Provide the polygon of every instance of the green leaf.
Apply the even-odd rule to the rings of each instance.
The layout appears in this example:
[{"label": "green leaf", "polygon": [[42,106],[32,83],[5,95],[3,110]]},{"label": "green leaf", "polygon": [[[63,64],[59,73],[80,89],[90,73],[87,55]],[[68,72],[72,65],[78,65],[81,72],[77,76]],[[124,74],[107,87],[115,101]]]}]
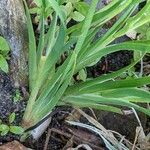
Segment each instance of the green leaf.
[{"label": "green leaf", "polygon": [[0,128],[1,136],[2,136],[6,135],[9,131],[9,127],[8,126],[4,124],[0,124]]},{"label": "green leaf", "polygon": [[2,131],[0,134],[2,136],[4,136],[8,134],[9,130],[4,130],[6,131]]},{"label": "green leaf", "polygon": [[146,33],[146,37],[149,41],[150,40],[150,26]]},{"label": "green leaf", "polygon": [[8,64],[5,58],[0,54],[0,69],[6,73],[8,73]]},{"label": "green leaf", "polygon": [[50,5],[55,11],[60,18],[61,21],[64,26],[65,26],[65,16],[64,12],[60,9],[59,5],[56,0],[47,0],[47,1]]},{"label": "green leaf", "polygon": [[10,126],[10,132],[15,134],[19,135],[23,134],[24,130],[22,127],[18,126]]},{"label": "green leaf", "polygon": [[74,9],[71,2],[69,2],[64,6],[63,7],[63,8],[65,12],[67,17],[68,17],[73,10]]},{"label": "green leaf", "polygon": [[39,43],[37,49],[37,64],[38,66],[41,60],[42,55],[44,48],[44,37],[45,33],[43,32],[45,32],[44,25],[45,20],[44,17],[44,12],[43,10],[41,15],[40,22],[40,32]]},{"label": "green leaf", "polygon": [[85,57],[87,58],[82,59],[81,62],[77,61],[79,62],[76,70],[78,70],[90,65],[92,63],[99,58],[99,59],[104,56],[111,53],[116,52],[120,50],[129,50],[138,51],[143,53],[146,52],[150,52],[150,47],[149,43],[150,41],[146,40],[148,41],[136,41],[122,42],[124,43],[110,45],[104,48],[101,48],[99,45],[99,51],[95,52],[91,53],[93,54],[89,53],[89,55]]},{"label": "green leaf", "polygon": [[133,30],[149,22],[150,22],[150,13],[149,15],[150,7],[150,1],[148,1],[146,5],[134,16],[128,19],[124,27],[117,33],[115,34],[117,35],[114,35],[116,38],[121,36],[128,32],[128,31]]},{"label": "green leaf", "polygon": [[[136,60],[140,58],[142,54],[142,52],[138,51],[134,51],[134,60]],[[144,52],[143,51],[143,53],[144,53]]]},{"label": "green leaf", "polygon": [[30,8],[29,12],[30,10],[30,14],[41,14],[41,8],[37,7],[33,7],[35,8]]},{"label": "green leaf", "polygon": [[[99,26],[103,25],[104,24],[112,18],[114,17],[125,9],[131,10],[134,6],[135,9],[137,5],[136,3],[131,1],[132,0],[126,0],[124,1],[120,0],[116,0],[112,2],[108,4],[108,5],[101,9],[97,12],[94,14],[92,22],[92,27]],[[68,29],[68,34],[69,34],[77,30],[79,30],[80,32],[83,22],[80,22],[82,23],[73,26]],[[129,6],[130,4],[130,8]],[[122,16],[121,17],[122,19]]]},{"label": "green leaf", "polygon": [[36,59],[37,61],[36,55],[37,57],[36,50],[36,44],[34,32],[31,19],[30,13],[27,5],[25,0],[23,0],[25,7],[26,14],[27,18],[27,25],[28,29],[29,41],[29,80],[30,92],[33,89],[35,82],[37,70],[37,64]]},{"label": "green leaf", "polygon": [[83,45],[87,35],[90,28],[94,13],[95,13],[96,6],[98,2],[98,0],[93,0],[89,9],[87,16],[86,16],[81,30],[81,34],[77,42],[75,49],[76,52],[77,50],[77,55],[79,53],[82,47],[82,45]]},{"label": "green leaf", "polygon": [[54,34],[56,34],[57,22],[57,16],[58,15],[54,14],[52,21],[49,28],[48,33],[47,33],[45,38],[46,50],[46,55],[48,56],[52,50],[52,49],[55,44],[56,39],[56,35]]},{"label": "green leaf", "polygon": [[79,79],[83,81],[86,81],[87,75],[87,74],[84,69],[83,69],[79,71]]},{"label": "green leaf", "polygon": [[115,81],[107,81],[102,83],[98,83],[90,86],[90,84],[85,86],[85,87],[83,86],[82,88],[78,87],[79,89],[79,93],[89,93],[87,92],[93,93],[102,91],[107,90],[116,89],[125,88],[140,87],[144,85],[146,85],[150,84],[150,77],[140,77],[142,78],[132,79],[117,80]]},{"label": "green leaf", "polygon": [[118,107],[103,104],[95,103],[91,101],[85,100],[87,101],[81,101],[83,100],[79,101],[74,101],[70,100],[66,99],[68,100],[64,99],[61,99],[63,100],[59,102],[59,104],[64,105],[66,106],[67,104],[72,106],[73,107],[88,108],[88,107],[91,108],[98,110],[102,110],[116,113],[120,114],[124,114],[123,113],[120,108],[116,108]]},{"label": "green leaf", "polygon": [[143,89],[135,88],[119,88],[121,89],[116,89],[103,91],[99,94],[102,96],[107,97],[111,98],[109,97],[118,98],[126,98],[130,100],[128,101],[135,102],[146,103],[150,103],[150,93],[147,91]]},{"label": "green leaf", "polygon": [[122,74],[126,72],[126,71],[131,69],[132,68],[141,60],[144,55],[140,58],[138,58],[140,59],[133,62],[129,65],[117,71],[110,73],[102,75],[99,77],[89,80],[88,81],[79,83],[75,85],[73,85],[67,88],[67,89],[64,95],[68,95],[78,92],[79,88],[80,86],[80,88],[85,87],[90,85],[90,86],[94,85],[98,83],[102,83],[106,81],[111,81],[111,80],[116,78],[118,77]]},{"label": "green leaf", "polygon": [[43,77],[39,80],[41,80],[42,83],[46,78],[48,75],[48,74],[52,67],[54,67],[55,64],[63,53],[64,51],[63,46],[64,48],[65,36],[65,29],[63,25],[61,25],[60,28],[59,32],[58,37],[56,40],[55,44],[47,57],[44,65],[44,69],[43,69],[41,77]]},{"label": "green leaf", "polygon": [[[139,41],[133,42],[133,41],[116,44],[110,44],[116,37],[120,36],[130,29],[127,23],[130,23],[130,27],[138,26],[136,23],[142,24],[150,19],[148,18],[143,18],[144,11],[148,12],[149,8],[145,9],[137,15],[135,15],[135,18],[130,17],[133,12],[141,0],[124,0],[126,1],[119,0],[113,1],[107,6],[96,12],[96,6],[99,0],[92,0],[87,12],[83,5],[81,12],[77,8],[73,10],[69,7],[68,14],[76,10],[76,21],[82,21],[67,30],[65,25],[65,19],[69,20],[70,15],[66,19],[63,13],[64,6],[68,3],[66,7],[75,5],[80,1],[68,0],[67,1],[61,0],[47,0],[45,4],[43,3],[42,9],[43,8],[47,7],[47,11],[50,5],[53,12],[50,17],[51,24],[48,32],[45,37],[44,28],[44,17],[41,17],[40,24],[41,22],[40,38],[40,42],[36,53],[36,44],[31,21],[30,19],[28,28],[31,33],[29,33],[32,42],[30,48],[32,50],[29,54],[30,60],[29,67],[29,72],[31,91],[29,100],[23,120],[25,123],[29,123],[25,128],[35,125],[52,111],[56,105],[67,104],[74,106],[85,107],[90,107],[104,110],[108,109],[113,112],[122,113],[120,106],[123,107],[123,106],[132,108],[133,107],[138,110],[150,115],[149,110],[142,107],[134,103],[135,102],[149,103],[149,94],[144,90],[138,89],[145,85],[150,84],[150,77],[145,77],[136,79],[132,78],[123,80],[115,80],[117,76],[134,66],[143,56],[146,52],[150,52],[150,48],[149,41]],[[120,50],[130,50],[143,52],[141,56],[137,57],[132,64],[116,72],[94,79],[90,81],[86,81],[85,73],[83,71],[78,72],[87,66],[93,64],[103,56]],[[98,30],[102,28],[105,23],[116,15],[119,16],[115,24],[99,39],[95,41],[93,40]],[[69,86],[72,78],[74,74],[79,73],[81,79],[85,81],[71,86]],[[85,13],[85,19],[79,18],[79,13],[83,14],[80,12]],[[59,61],[62,54],[67,56],[64,61]],[[139,15],[140,20],[144,19],[144,21],[138,22],[138,17]],[[27,11],[27,18],[31,18],[30,17]],[[68,34],[66,36],[66,29]],[[40,63],[38,62],[40,58]],[[33,60],[30,58],[33,57]]]},{"label": "green leaf", "polygon": [[14,112],[10,114],[9,118],[9,122],[10,124],[13,123],[16,117],[16,114]]},{"label": "green leaf", "polygon": [[0,36],[0,50],[3,51],[9,51],[10,50],[9,46],[7,42],[4,38]]},{"label": "green leaf", "polygon": [[94,15],[92,23],[93,27],[94,26],[98,25],[96,24],[100,25],[106,22],[121,12],[130,5],[132,4],[132,0],[123,0],[125,1],[120,0],[116,0],[114,1],[107,6],[101,9]]},{"label": "green leaf", "polygon": [[75,3],[75,6],[74,6],[78,12],[79,12],[83,15],[86,16],[87,12],[88,14],[89,5],[87,3],[83,2],[79,2]]},{"label": "green leaf", "polygon": [[72,19],[78,22],[80,22],[84,20],[86,18],[79,12],[75,11],[71,13],[71,15]]},{"label": "green leaf", "polygon": [[0,124],[0,131],[4,131],[9,129],[9,127],[8,126],[4,124]]},{"label": "green leaf", "polygon": [[67,103],[72,103],[77,105],[77,102],[79,107],[81,102],[83,103],[84,102],[87,108],[88,104],[90,108],[92,105],[90,104],[100,104],[109,105],[120,106],[124,106],[132,108],[132,107],[150,116],[150,112],[149,109],[144,108],[139,106],[139,105],[132,103],[131,103],[127,97],[125,98],[108,98],[98,95],[94,93],[92,94],[86,94],[71,96],[69,96],[62,100],[65,101]]},{"label": "green leaf", "polygon": [[[64,92],[68,86],[72,77],[76,63],[76,55],[74,52],[68,59],[67,67],[65,62],[58,72],[58,75],[62,70],[62,75],[60,79],[61,79],[59,83],[57,84],[56,85],[56,81],[52,79],[53,82],[54,81],[53,85],[52,83],[49,89],[47,86],[46,92],[43,92],[43,94],[45,95],[41,96],[41,99],[37,100],[34,106],[33,112],[34,116],[33,115],[31,121],[34,117],[36,121],[41,119],[49,113],[57,104]],[[48,94],[46,97],[45,94],[49,93]],[[54,78],[56,77],[58,76],[54,76]]]},{"label": "green leaf", "polygon": [[[92,54],[97,52],[101,50],[103,48],[109,44],[114,40],[115,40],[114,35],[119,29],[122,29],[122,27],[125,23],[126,21],[129,17],[135,8],[137,6],[133,5],[130,5],[132,6],[129,6],[125,12],[116,22],[102,37],[94,42],[91,43],[89,47],[83,48],[78,57],[78,62],[80,62],[80,61],[85,59],[88,55],[92,55]],[[98,59],[94,59],[94,61],[96,60]],[[82,69],[81,67],[80,69]]]},{"label": "green leaf", "polygon": [[15,91],[15,95],[13,97],[13,102],[16,103],[20,101],[21,101],[22,97],[21,98],[21,94],[19,90],[20,89],[16,89]]}]

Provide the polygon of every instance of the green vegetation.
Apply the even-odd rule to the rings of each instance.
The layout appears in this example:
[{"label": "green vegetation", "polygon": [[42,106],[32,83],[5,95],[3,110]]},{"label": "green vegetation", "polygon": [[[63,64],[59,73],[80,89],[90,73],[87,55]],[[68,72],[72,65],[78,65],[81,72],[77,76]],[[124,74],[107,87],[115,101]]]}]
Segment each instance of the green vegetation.
[{"label": "green vegetation", "polygon": [[9,124],[5,124],[1,122],[3,121],[0,121],[0,135],[3,136],[8,134],[9,132],[15,134],[19,135],[23,133],[24,131],[24,129],[22,127],[18,126],[14,126],[13,123],[14,122],[16,117],[15,113],[11,113],[9,117]]},{"label": "green vegetation", "polygon": [[15,94],[13,97],[13,102],[15,103],[21,100],[22,100],[21,94],[19,90],[20,89],[16,89]]},{"label": "green vegetation", "polygon": [[7,59],[7,55],[9,51],[10,48],[9,47],[6,41],[3,37],[0,36],[0,70],[5,71],[3,72],[8,73],[8,64],[6,60]]},{"label": "green vegetation", "polygon": [[[150,77],[133,78],[120,80],[116,78],[134,66],[143,56],[143,55],[128,66],[118,71],[89,80],[85,81],[86,76],[83,70],[86,67],[97,63],[100,58],[108,54],[122,50],[130,50],[145,53],[150,53],[150,41],[146,40],[142,41],[143,40],[125,42],[117,44],[109,44],[114,40],[130,31],[135,29],[149,22],[150,20],[150,0],[136,15],[131,16],[132,12],[136,9],[141,0],[117,0],[113,1],[108,5],[96,12],[96,6],[99,0],[92,0],[91,5],[88,7],[81,6],[79,13],[83,15],[85,19],[80,19],[79,22],[69,28],[66,27],[68,19],[72,17],[72,13],[68,13],[64,13],[64,7],[67,5],[71,5],[69,0],[64,6],[63,3],[67,1],[59,0],[58,2],[54,0],[45,0],[41,1],[36,0],[37,5],[39,2],[40,12],[40,36],[38,46],[36,42],[29,11],[26,4],[25,5],[26,13],[28,21],[29,47],[29,89],[30,95],[24,116],[22,126],[26,129],[35,125],[46,116],[53,111],[54,107],[60,105],[70,105],[76,107],[89,107],[103,110],[107,110],[118,113],[123,114],[120,106],[132,107],[150,116],[150,110],[137,104],[140,103],[150,103],[150,93],[144,89],[144,85],[150,84]],[[102,29],[102,26],[118,14],[120,14],[118,19],[114,25],[100,38],[93,42],[93,40],[97,32]],[[47,6],[49,6],[53,13],[50,13],[51,22],[47,33],[45,33],[45,16],[47,16]],[[82,82],[71,85],[72,83],[73,75],[79,73]],[[66,52],[67,58],[56,67],[56,64],[60,61],[60,57]],[[77,8],[73,5],[72,12]]]},{"label": "green vegetation", "polygon": [[150,40],[150,23],[146,23],[148,24],[145,24],[142,26],[136,29],[137,33],[139,33],[139,38],[142,39],[146,39]]}]

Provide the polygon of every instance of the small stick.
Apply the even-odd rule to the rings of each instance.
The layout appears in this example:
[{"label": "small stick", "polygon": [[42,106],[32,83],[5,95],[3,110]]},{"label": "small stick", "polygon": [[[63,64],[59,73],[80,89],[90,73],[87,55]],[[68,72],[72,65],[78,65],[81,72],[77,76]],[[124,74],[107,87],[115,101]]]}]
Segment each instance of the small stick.
[{"label": "small stick", "polygon": [[48,129],[48,131],[46,139],[44,146],[44,149],[42,150],[47,150],[49,141],[51,134],[51,129]]},{"label": "small stick", "polygon": [[140,130],[139,129],[138,133],[136,133],[134,141],[132,148],[132,150],[135,150],[136,142],[137,142]]}]

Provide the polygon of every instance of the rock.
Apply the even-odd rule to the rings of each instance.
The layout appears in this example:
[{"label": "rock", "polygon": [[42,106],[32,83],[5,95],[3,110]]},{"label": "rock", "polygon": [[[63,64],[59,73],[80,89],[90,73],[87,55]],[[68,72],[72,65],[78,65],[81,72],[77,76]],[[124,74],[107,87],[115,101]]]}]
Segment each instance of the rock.
[{"label": "rock", "polygon": [[11,83],[9,77],[7,75],[0,73],[0,119],[3,121],[7,120],[8,116],[12,113],[10,112],[13,112],[14,107],[12,98],[13,92],[13,86],[12,88]]},{"label": "rock", "polygon": [[8,41],[11,51],[10,67],[10,71],[13,83],[14,83],[15,87],[18,87],[27,85],[27,77],[28,71],[27,62],[28,44],[28,40],[26,18],[23,4],[21,0],[1,0],[0,3],[0,34]]},{"label": "rock", "polygon": [[[16,93],[14,88],[13,87],[11,82],[9,76],[4,73],[1,73],[0,71],[0,120],[5,124],[9,124],[9,118],[10,114],[14,112],[16,116],[14,121],[13,124],[14,125],[19,125],[21,121],[23,116],[23,111],[24,113],[26,103],[25,99],[21,99],[23,98],[21,94],[19,98],[18,96],[18,101],[16,102],[14,102],[15,93]],[[9,132],[8,134],[4,136],[0,136],[0,146],[2,142],[3,143],[4,143],[12,141],[12,139],[19,140],[20,136],[15,134],[13,134]]]},{"label": "rock", "polygon": [[28,148],[27,148],[17,141],[13,141],[11,142],[10,142],[1,146],[0,145],[0,150],[32,150]]},{"label": "rock", "polygon": [[[99,1],[97,5],[97,10],[98,10],[104,7],[104,2],[100,0]],[[89,4],[91,3],[91,0],[85,0],[86,3]]]}]

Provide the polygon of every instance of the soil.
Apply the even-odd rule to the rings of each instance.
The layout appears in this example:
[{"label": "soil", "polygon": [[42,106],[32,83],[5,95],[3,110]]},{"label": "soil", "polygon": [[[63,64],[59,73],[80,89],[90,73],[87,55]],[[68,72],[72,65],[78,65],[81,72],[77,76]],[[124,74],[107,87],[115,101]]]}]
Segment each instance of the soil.
[{"label": "soil", "polygon": [[[18,98],[18,102],[14,102],[13,99],[15,95],[15,89],[14,89],[11,81],[9,76],[4,73],[0,72],[0,120],[2,120],[2,123],[9,125],[9,119],[8,119],[10,114],[14,112],[16,115],[15,121],[11,124],[14,125],[19,125],[19,124],[21,121],[22,117],[25,107],[25,103],[22,99],[21,102]],[[19,139],[19,137],[10,133],[6,136],[0,136],[0,146],[3,143],[11,141],[14,139]]]},{"label": "soil", "polygon": [[130,64],[133,57],[132,52],[128,51],[120,51],[118,52],[117,52],[110,54],[109,55],[104,57],[95,65],[91,67],[88,67],[87,70],[88,77],[94,77],[94,78],[99,76],[103,74],[109,73],[115,71],[116,71]]}]

